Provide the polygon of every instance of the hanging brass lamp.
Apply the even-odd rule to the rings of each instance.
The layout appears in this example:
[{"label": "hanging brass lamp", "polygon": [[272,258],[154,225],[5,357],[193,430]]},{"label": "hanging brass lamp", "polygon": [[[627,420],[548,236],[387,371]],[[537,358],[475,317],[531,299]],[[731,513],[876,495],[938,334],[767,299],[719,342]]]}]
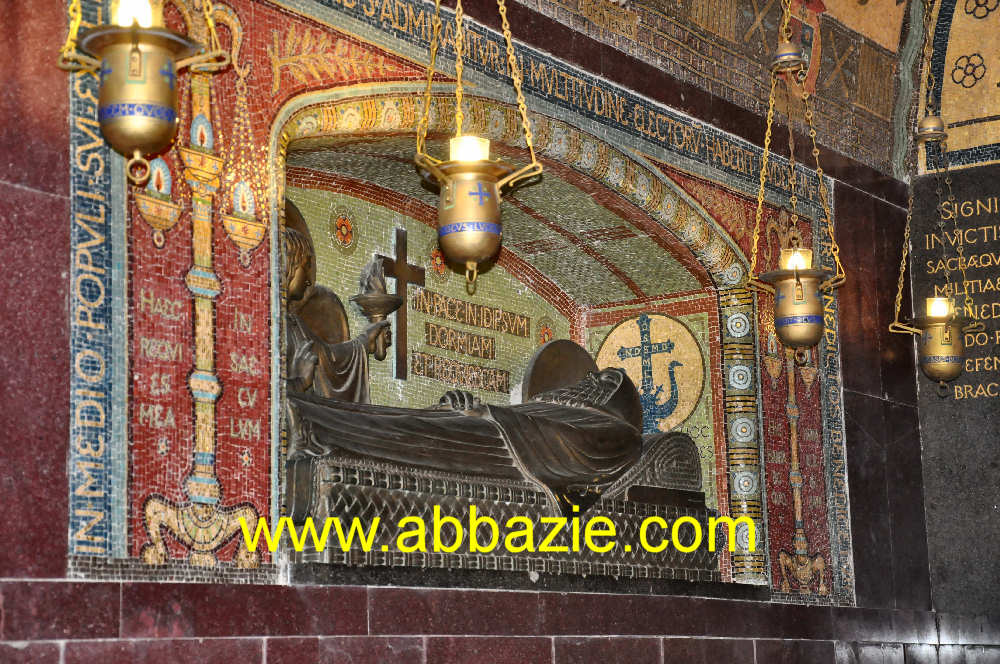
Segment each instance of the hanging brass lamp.
[{"label": "hanging brass lamp", "polygon": [[229,54],[220,47],[214,24],[210,0],[201,3],[210,36],[212,49],[208,51],[199,44],[164,27],[161,0],[114,0],[111,6],[112,24],[99,26],[79,33],[81,18],[80,0],[73,0],[70,9],[70,32],[60,55],[59,66],[69,71],[94,70],[99,76],[98,119],[103,137],[113,149],[128,158],[127,175],[134,184],[143,184],[150,175],[149,162],[143,157],[163,151],[173,140],[178,126],[176,81],[177,71],[188,66],[201,71],[215,71],[229,64]]},{"label": "hanging brass lamp", "polygon": [[[943,292],[946,296],[926,297],[925,315],[914,319],[908,324],[900,322],[900,315],[906,268],[909,255],[910,236],[914,202],[913,183],[915,175],[916,149],[917,145],[937,144],[935,151],[925,150],[926,170],[934,173],[938,179],[936,190],[938,217],[937,225],[941,238],[942,261],[947,265],[944,212],[945,208],[944,189],[947,188],[947,200],[954,205],[955,201],[949,169],[945,125],[934,103],[935,80],[930,68],[933,49],[928,30],[933,9],[933,0],[924,0],[924,42],[922,67],[927,76],[923,110],[924,116],[918,123],[907,156],[907,162],[909,195],[897,285],[894,320],[888,327],[890,332],[917,336],[918,363],[925,376],[938,383],[938,395],[944,398],[949,393],[947,383],[960,376],[964,368],[964,334],[985,330],[981,321],[974,321],[958,315],[952,295],[963,294],[963,307],[966,312],[973,311],[974,302],[964,286],[967,282],[963,236],[958,225],[958,214],[952,214],[956,241],[954,245],[961,277],[961,289],[952,280],[951,271],[946,269],[943,289],[935,287],[935,291]],[[929,162],[932,154],[937,154],[938,162],[933,165]]]},{"label": "hanging brass lamp", "polygon": [[784,40],[779,42],[771,67],[772,71],[779,72],[787,72],[800,70],[805,64],[805,59],[801,48],[795,43],[789,40]]},{"label": "hanging brass lamp", "polygon": [[455,135],[450,141],[449,159],[445,162],[426,153],[426,135],[429,123],[432,84],[441,29],[440,0],[435,1],[429,64],[422,112],[418,125],[415,162],[425,176],[434,181],[440,188],[438,211],[438,239],[441,250],[447,260],[464,267],[469,291],[473,293],[480,265],[496,257],[502,242],[502,227],[500,209],[502,190],[541,174],[542,166],[535,156],[530,125],[522,89],[522,78],[514,52],[504,0],[497,1],[506,46],[507,62],[516,95],[525,142],[531,158],[530,163],[519,169],[502,161],[490,159],[490,141],[486,138],[464,133],[463,90],[463,57],[464,45],[463,12],[461,0],[456,3],[455,22],[456,81],[455,88]]},{"label": "hanging brass lamp", "polygon": [[[796,350],[796,361],[805,361],[807,349],[819,343],[825,331],[825,323],[822,293],[829,292],[846,282],[846,274],[839,258],[839,248],[834,233],[828,192],[820,163],[810,95],[799,80],[805,61],[800,47],[791,41],[789,0],[782,0],[783,14],[780,32],[781,37],[772,62],[766,129],[761,164],[749,279],[748,286],[774,295],[774,323],[776,336],[785,346]],[[785,236],[788,243],[780,251],[778,269],[756,276],[760,230],[762,222],[775,102],[775,94],[779,80],[784,82],[786,93],[795,88],[802,101],[818,183],[818,189],[830,250],[836,270],[834,274],[814,264],[814,251],[800,245],[800,235],[797,227],[799,216],[797,209],[795,147],[791,118],[787,121],[789,140],[789,169],[791,220]]]},{"label": "hanging brass lamp", "polygon": [[795,349],[804,349],[813,347],[821,340],[824,330],[823,303],[820,295],[821,283],[830,276],[829,272],[813,267],[811,250],[795,247],[780,250],[779,269],[760,275],[759,280],[773,285],[775,298],[774,321],[775,333],[785,346]]},{"label": "hanging brass lamp", "polygon": [[926,316],[916,318],[912,325],[922,331],[918,339],[918,357],[921,370],[929,378],[940,383],[953,380],[959,376],[963,369],[963,327],[969,322],[965,319],[957,316],[951,298],[932,297],[926,299]]},{"label": "hanging brass lamp", "polygon": [[941,117],[937,115],[927,115],[918,122],[916,133],[916,140],[919,142],[940,142],[947,139],[947,134],[945,129],[945,125]]}]

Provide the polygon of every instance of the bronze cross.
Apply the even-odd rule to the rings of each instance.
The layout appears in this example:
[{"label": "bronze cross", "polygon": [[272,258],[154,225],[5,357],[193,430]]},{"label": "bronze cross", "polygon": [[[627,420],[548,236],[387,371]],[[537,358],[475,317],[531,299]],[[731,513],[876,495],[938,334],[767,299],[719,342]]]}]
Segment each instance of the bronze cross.
[{"label": "bronze cross", "polygon": [[403,296],[403,304],[396,312],[396,321],[393,341],[396,349],[395,358],[395,378],[406,380],[407,376],[407,300],[409,284],[423,286],[425,282],[425,268],[407,264],[407,231],[402,228],[395,228],[395,258],[379,255],[375,256],[381,260],[385,276],[396,280],[394,294]]}]

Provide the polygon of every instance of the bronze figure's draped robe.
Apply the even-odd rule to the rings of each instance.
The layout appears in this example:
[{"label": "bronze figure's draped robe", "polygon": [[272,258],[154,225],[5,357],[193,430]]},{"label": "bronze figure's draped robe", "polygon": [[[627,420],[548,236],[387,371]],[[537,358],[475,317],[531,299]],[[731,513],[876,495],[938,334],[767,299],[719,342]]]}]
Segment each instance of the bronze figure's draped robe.
[{"label": "bronze figure's draped robe", "polygon": [[362,339],[351,339],[337,343],[330,343],[319,337],[297,314],[289,313],[287,317],[286,340],[288,351],[287,366],[292,367],[296,352],[310,352],[316,356],[316,369],[313,373],[311,389],[312,393],[325,398],[362,403],[369,403],[368,352]]},{"label": "bronze figure's draped robe", "polygon": [[575,385],[541,394],[528,403],[510,406],[482,405],[467,392],[448,392],[436,408],[424,410],[342,402],[289,392],[289,402],[294,414],[290,437],[289,461],[347,453],[413,467],[492,477],[528,480],[545,493],[555,508],[569,514],[573,504],[584,510],[599,498],[601,490],[616,480],[638,460],[642,450],[641,428],[633,424],[641,415],[638,392],[622,369],[607,369],[589,374]]}]

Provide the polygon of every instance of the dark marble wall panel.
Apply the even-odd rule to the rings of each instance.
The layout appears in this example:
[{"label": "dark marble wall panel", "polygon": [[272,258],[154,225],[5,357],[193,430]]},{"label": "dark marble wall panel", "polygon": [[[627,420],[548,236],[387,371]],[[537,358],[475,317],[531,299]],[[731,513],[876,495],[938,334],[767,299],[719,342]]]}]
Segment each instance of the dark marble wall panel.
[{"label": "dark marble wall panel", "polygon": [[923,469],[921,464],[919,426],[917,409],[913,406],[889,403],[885,414],[886,430],[886,471],[888,511],[892,531],[893,579],[893,591],[896,608],[928,610],[930,606],[930,589],[923,491]]},{"label": "dark marble wall panel", "polygon": [[[911,335],[888,332],[888,325],[894,318],[899,266],[902,254],[902,243],[907,215],[904,209],[876,201],[875,239],[876,243],[875,262],[878,267],[876,282],[868,286],[875,289],[878,295],[878,313],[880,340],[880,364],[882,380],[882,393],[888,400],[916,405],[915,343]],[[907,320],[912,314],[912,301],[907,272],[905,276],[900,305],[900,320]]]},{"label": "dark marble wall panel", "polygon": [[889,607],[893,605],[892,588],[892,546],[886,480],[886,451],[885,447],[886,429],[883,401],[877,398],[852,392],[845,392],[845,409],[847,444],[848,475],[852,507],[851,514],[857,602],[860,607]]},{"label": "dark marble wall panel", "polygon": [[[936,610],[972,613],[1000,611],[1000,499],[1000,368],[997,339],[1000,335],[1000,301],[995,290],[1000,274],[995,258],[1000,250],[1000,211],[997,204],[998,165],[952,172],[953,189],[959,211],[957,225],[966,241],[964,253],[969,265],[966,276],[975,314],[986,327],[980,342],[965,348],[966,371],[949,385],[947,396],[938,396],[935,385],[921,376],[919,383],[920,434],[923,447],[923,468],[933,606]],[[941,246],[931,247],[927,235],[938,232],[936,181],[932,176],[917,180],[913,235],[913,286],[919,314],[923,309],[923,299],[947,284],[942,270],[935,268],[942,259]],[[949,246],[944,255],[955,266],[957,250]],[[948,219],[944,229],[954,235],[956,220]],[[952,274],[953,284],[962,281],[960,272]]]},{"label": "dark marble wall panel", "polygon": [[878,397],[882,397],[882,385],[879,342],[881,323],[878,317],[878,293],[875,287],[880,266],[875,259],[876,213],[875,199],[852,187],[841,185],[835,188],[836,233],[841,252],[841,258],[847,273],[847,281],[838,291],[840,306],[841,358],[845,389]]}]

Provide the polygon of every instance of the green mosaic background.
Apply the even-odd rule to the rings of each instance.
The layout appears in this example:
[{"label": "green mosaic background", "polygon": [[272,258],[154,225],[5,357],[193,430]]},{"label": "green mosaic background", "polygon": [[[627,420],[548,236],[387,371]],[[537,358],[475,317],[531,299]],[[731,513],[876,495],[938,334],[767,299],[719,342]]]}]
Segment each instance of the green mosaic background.
[{"label": "green mosaic background", "polygon": [[[436,293],[488,306],[502,306],[505,310],[528,316],[531,323],[531,335],[524,338],[444,320],[408,309],[408,354],[418,351],[470,364],[499,368],[510,372],[511,393],[518,391],[526,364],[539,344],[539,324],[543,321],[551,327],[555,338],[569,338],[569,321],[554,308],[503,268],[495,265],[481,275],[474,296],[466,293],[464,276],[449,269],[444,277],[438,277],[431,267],[430,252],[436,245],[436,231],[420,222],[389,209],[348,195],[319,190],[289,187],[286,194],[301,211],[310,229],[317,254],[317,282],[335,291],[344,303],[349,315],[351,335],[356,336],[369,323],[347,299],[358,292],[358,276],[374,254],[395,256],[394,231],[399,226],[408,231],[408,263],[425,267],[425,286]],[[371,401],[376,404],[422,408],[434,404],[452,386],[434,379],[410,374],[405,381],[394,378],[394,354],[391,348],[386,361],[370,361]],[[426,321],[496,339],[496,360],[486,360],[431,346],[424,342]],[[354,245],[345,249],[335,239],[335,219],[346,213],[354,228]],[[470,390],[485,402],[503,405],[510,403],[510,395]],[[417,287],[410,286],[407,308]],[[393,280],[387,280],[391,292]]]}]

